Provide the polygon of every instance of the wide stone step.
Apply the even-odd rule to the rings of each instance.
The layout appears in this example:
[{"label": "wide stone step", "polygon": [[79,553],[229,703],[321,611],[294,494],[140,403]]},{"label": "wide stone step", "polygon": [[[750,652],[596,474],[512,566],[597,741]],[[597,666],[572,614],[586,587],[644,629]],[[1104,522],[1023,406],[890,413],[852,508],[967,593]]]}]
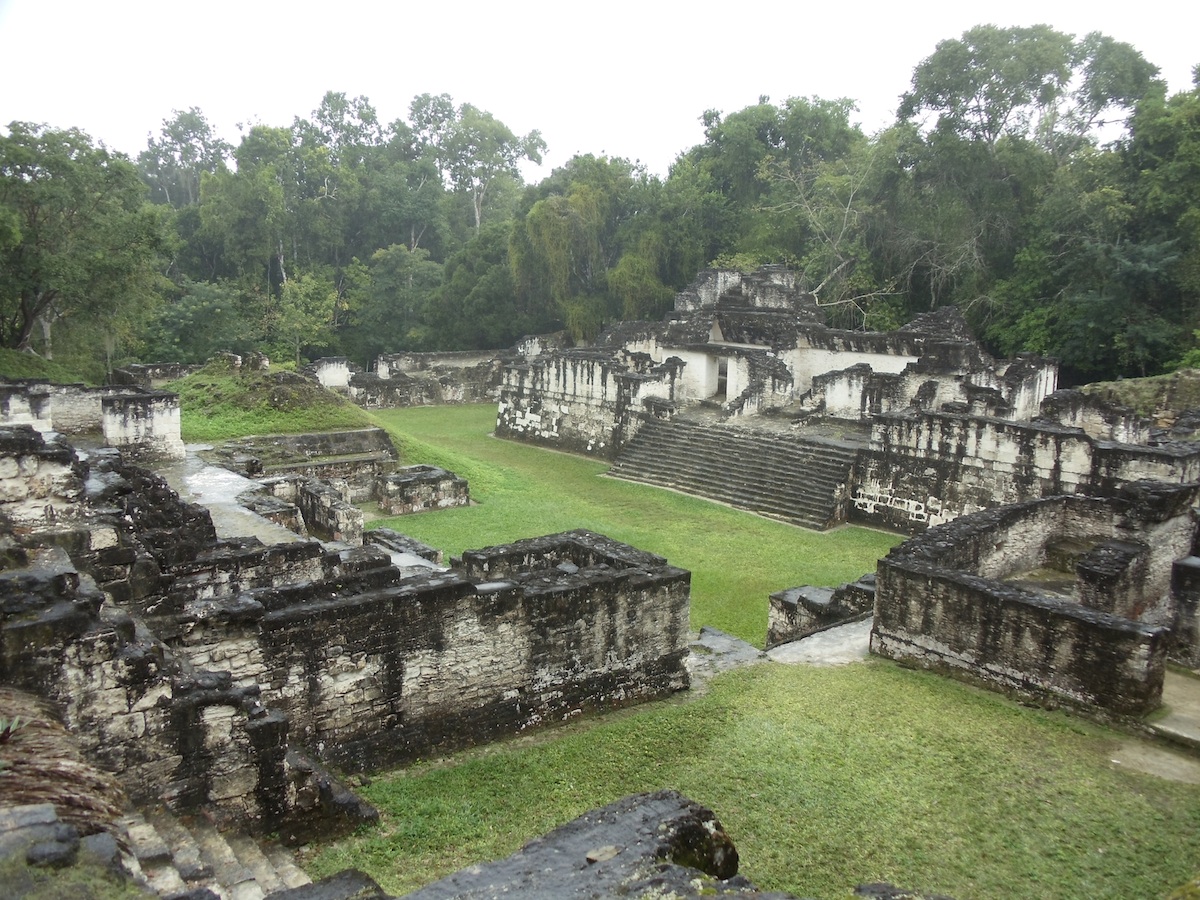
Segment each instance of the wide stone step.
[{"label": "wide stone step", "polygon": [[[729,487],[717,483],[670,478],[661,474],[647,473],[622,473],[624,478],[695,494],[746,508],[764,509],[786,515],[794,513],[809,513],[819,516],[829,505],[825,496],[814,496],[813,492],[788,491],[776,486],[773,490],[763,486],[745,487]],[[828,490],[828,498],[832,499],[833,487]]]},{"label": "wide stone step", "polygon": [[759,463],[744,464],[722,460],[709,464],[690,459],[673,458],[668,454],[654,453],[613,467],[612,474],[630,472],[663,473],[682,479],[710,480],[715,476],[727,481],[746,484],[761,483],[792,485],[803,489],[806,485],[833,486],[845,482],[848,476],[848,468],[833,470],[825,467],[808,469],[777,466]]},{"label": "wide stone step", "polygon": [[766,476],[773,479],[790,474],[797,475],[803,474],[806,480],[815,476],[833,481],[845,481],[851,463],[837,463],[826,461],[811,463],[786,457],[774,458],[757,456],[745,461],[727,457],[707,458],[692,450],[681,451],[676,454],[655,448],[635,457],[625,458],[613,467],[613,472],[669,466],[682,472],[706,475],[710,473],[723,473],[750,481],[757,476]]},{"label": "wide stone step", "polygon": [[717,490],[709,486],[683,485],[667,484],[662,479],[621,476],[626,480],[634,481],[652,486],[670,489],[769,517],[783,520],[819,530],[829,526],[827,504],[800,499],[794,502],[773,502],[767,497],[750,499],[742,492]]},{"label": "wide stone step", "polygon": [[613,476],[671,488],[810,527],[823,528],[835,523],[838,488],[847,482],[857,451],[840,445],[718,427],[697,426],[686,422],[647,422],[614,463],[609,473]]},{"label": "wide stone step", "polygon": [[672,444],[664,442],[649,442],[642,445],[632,445],[624,450],[615,464],[620,465],[650,456],[670,456],[685,461],[710,465],[722,459],[735,459],[747,464],[824,469],[832,471],[852,465],[855,457],[832,452],[826,453],[820,448],[791,449],[784,447],[766,447],[754,444],[734,444],[719,442]]},{"label": "wide stone step", "polygon": [[734,505],[751,506],[769,506],[780,511],[797,510],[821,510],[833,505],[835,487],[831,486],[819,493],[813,485],[803,490],[788,490],[783,485],[734,486],[722,485],[720,481],[712,479],[682,479],[659,473],[622,473],[623,478],[669,488],[686,493],[694,493]]},{"label": "wide stone step", "polygon": [[277,845],[261,846],[257,840],[245,834],[222,834],[208,821],[200,818],[182,819],[163,807],[143,813],[133,812],[122,820],[127,842],[140,870],[141,879],[160,897],[169,898],[204,890],[223,900],[257,900],[311,883],[311,879],[296,865],[290,852]]},{"label": "wide stone step", "polygon": [[848,470],[789,468],[758,464],[743,465],[721,462],[711,465],[696,464],[694,460],[674,459],[667,455],[654,454],[613,467],[612,474],[628,472],[649,472],[673,474],[677,477],[706,480],[716,476],[732,482],[751,483],[793,484],[799,486],[814,484],[835,486],[846,481]]}]

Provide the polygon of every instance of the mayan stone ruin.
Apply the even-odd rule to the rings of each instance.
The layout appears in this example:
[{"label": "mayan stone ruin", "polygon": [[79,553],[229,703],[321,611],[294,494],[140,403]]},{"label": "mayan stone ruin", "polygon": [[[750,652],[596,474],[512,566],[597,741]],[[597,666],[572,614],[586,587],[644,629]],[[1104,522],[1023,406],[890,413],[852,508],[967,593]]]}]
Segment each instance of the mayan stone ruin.
[{"label": "mayan stone ruin", "polygon": [[[196,452],[181,443],[178,398],[160,388],[184,369],[143,365],[122,370],[120,387],[90,388],[24,381],[0,384],[0,684],[56,726],[121,808],[126,798],[154,814],[79,827],[145,837],[143,849],[198,814],[215,830],[296,844],[349,832],[379,815],[353,791],[356,777],[600,711],[670,696],[689,687],[690,574],[661,557],[582,529],[464,552],[454,560],[398,532],[365,526],[364,502],[392,516],[471,505],[468,482],[437,465],[404,465],[382,428],[248,437]],[[662,322],[620,322],[584,348],[551,334],[496,353],[399,354],[381,357],[369,374],[336,357],[277,378],[318,383],[369,409],[451,403],[496,403],[496,435],[602,458],[614,477],[671,488],[820,532],[853,522],[909,536],[870,572],[840,587],[780,584],[767,601],[768,649],[853,622],[870,629],[871,653],[1134,729],[1162,703],[1167,666],[1200,667],[1200,452],[1181,416],[1149,420],[1086,392],[1059,389],[1053,359],[991,359],[954,309],[939,310],[890,333],[850,332],[826,326],[823,309],[780,267],[751,273],[705,270]],[[569,866],[532,876],[528,868],[588,844],[585,884],[668,886],[680,896],[751,886],[737,875],[736,851],[709,809],[667,792],[616,802],[538,840],[512,858],[430,886],[418,896],[485,896],[502,889],[576,890]],[[230,533],[223,514],[184,498],[167,481],[189,466],[209,466],[232,484],[225,508],[255,525]],[[160,893],[218,881],[184,876],[175,856],[147,879]],[[45,838],[67,827],[53,810],[30,809],[15,832]],[[611,864],[600,836],[619,833],[645,852]],[[385,897],[364,875],[344,873],[345,890]],[[266,368],[266,360],[228,358],[228,365]]]}]

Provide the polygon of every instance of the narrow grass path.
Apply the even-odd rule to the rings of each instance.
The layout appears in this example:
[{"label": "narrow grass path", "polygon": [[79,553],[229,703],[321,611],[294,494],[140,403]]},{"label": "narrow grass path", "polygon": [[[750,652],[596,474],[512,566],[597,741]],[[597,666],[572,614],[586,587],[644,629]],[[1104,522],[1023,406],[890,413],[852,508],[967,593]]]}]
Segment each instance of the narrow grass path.
[{"label": "narrow grass path", "polygon": [[605,477],[606,463],[489,437],[496,417],[493,404],[467,407],[427,407],[377,412],[374,417],[396,438],[406,462],[435,463],[469,479],[474,507],[382,520],[372,524],[387,525],[450,553],[583,527],[666,557],[673,564],[692,571],[692,625],[712,625],[762,647],[766,639],[768,594],[798,584],[833,586],[874,570],[876,560],[900,539],[896,535],[856,527],[821,534],[754,516],[700,499]]},{"label": "narrow grass path", "polygon": [[[376,776],[362,792],[383,812],[381,827],[310,852],[306,867],[316,876],[355,866],[401,894],[470,864],[507,855],[538,834],[629,793],[674,787],[714,810],[740,850],[742,872],[765,888],[823,900],[846,898],[858,883],[880,880],[969,900],[1162,898],[1195,874],[1200,856],[1200,786],[1167,781],[1121,767],[1111,760],[1127,736],[1064,714],[1023,707],[998,695],[877,659],[836,669],[764,664],[715,678],[704,694],[651,704]],[[833,583],[862,573],[896,538],[852,529],[820,536],[680,496],[598,477],[604,465],[484,437],[491,424],[492,408],[399,410],[379,418],[400,433],[410,461],[436,462],[470,478],[479,507],[393,520],[399,529],[452,551],[575,527],[589,527],[664,555],[695,572],[693,618],[761,642],[767,592],[788,583]]]}]

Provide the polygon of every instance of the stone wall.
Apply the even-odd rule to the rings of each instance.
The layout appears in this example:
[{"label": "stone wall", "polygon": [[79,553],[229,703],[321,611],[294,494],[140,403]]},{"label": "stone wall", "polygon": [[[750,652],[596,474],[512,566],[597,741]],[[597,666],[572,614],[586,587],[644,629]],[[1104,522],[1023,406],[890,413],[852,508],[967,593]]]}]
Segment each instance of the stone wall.
[{"label": "stone wall", "polygon": [[[214,654],[240,648],[221,659],[237,683],[262,685],[263,699],[287,712],[298,734],[321,756],[350,769],[373,768],[491,739],[593,710],[658,697],[686,686],[689,574],[655,558],[591,534],[574,532],[465,554],[462,568],[359,591],[307,592],[263,589],[218,608],[192,605],[198,616],[184,609],[177,650],[209,665],[217,663]],[[526,572],[507,564],[517,558],[527,561]]]},{"label": "stone wall", "polygon": [[261,832],[288,830],[307,836],[332,824],[352,827],[363,818],[346,812],[363,805],[326,786],[324,799],[314,781],[328,776],[289,747],[287,717],[258,703],[258,688],[235,685],[227,672],[195,670],[133,619],[108,605],[90,577],[78,571],[64,549],[51,547],[28,549],[26,563],[0,573],[0,679],[51,701],[89,759],[118,775],[131,798],[144,803],[167,803],[179,810],[200,811],[218,821]]},{"label": "stone wall", "polygon": [[0,514],[15,526],[44,525],[76,516],[84,493],[86,467],[80,464],[72,448],[57,439],[47,440],[28,424],[12,427],[0,427]]},{"label": "stone wall", "polygon": [[692,311],[716,306],[718,299],[732,291],[740,294],[750,303],[763,307],[789,309],[794,306],[795,284],[795,273],[781,266],[764,266],[752,273],[723,269],[703,269],[691,284],[675,297],[675,309],[682,311]]},{"label": "stone wall", "polygon": [[324,540],[361,545],[363,537],[364,513],[350,502],[350,490],[343,480],[328,481],[306,478],[298,482],[296,501],[309,532]]},{"label": "stone wall", "polygon": [[30,424],[42,432],[52,430],[66,435],[85,434],[102,434],[108,446],[121,448],[131,454],[147,457],[183,458],[184,449],[180,434],[179,396],[170,393],[125,387],[90,387],[80,384],[52,384],[40,381],[19,381],[0,384],[0,425]]},{"label": "stone wall", "polygon": [[301,475],[285,475],[265,478],[259,481],[260,489],[246,492],[238,498],[240,504],[304,537],[311,535],[322,540],[361,545],[363,538],[364,512],[352,503],[354,493],[348,483],[341,479],[322,480]]},{"label": "stone wall", "polygon": [[50,384],[45,386],[51,393],[51,414],[54,430],[69,435],[100,432],[102,428],[103,413],[102,402],[105,397],[115,396],[128,392],[129,388],[117,387],[90,388],[81,384]]},{"label": "stone wall", "polygon": [[1150,477],[1177,484],[1200,480],[1200,449],[1175,445],[1149,447],[1095,440],[1080,430],[1047,423],[1025,423],[956,414],[911,412],[876,416],[869,448],[862,456],[853,499],[852,520],[899,530],[915,531],[991,506],[1058,494],[1091,494],[1109,492],[1123,485]]},{"label": "stone wall", "polygon": [[[1146,483],[1128,486],[1116,499],[1056,497],[977,513],[932,529],[893,550],[878,566],[872,650],[881,655],[978,679],[998,687],[1124,715],[1142,715],[1159,705],[1164,667],[1179,609],[1171,585],[1173,561],[1191,553],[1196,519],[1191,510],[1200,488]],[[1137,574],[1122,578],[1123,567]]]},{"label": "stone wall", "polygon": [[346,482],[348,493],[345,500],[350,503],[361,503],[373,499],[375,480],[393,470],[398,454],[386,432],[378,427],[327,432],[287,435],[264,435],[230,441],[206,455],[223,466],[252,478],[268,475],[295,475],[326,480],[341,480]]},{"label": "stone wall", "polygon": [[[368,409],[495,401],[499,390],[504,353],[499,351],[436,353],[403,353],[382,355],[376,360],[374,372],[354,373],[348,383],[349,396],[357,404]],[[531,343],[527,344],[531,349],[541,344]]]},{"label": "stone wall", "polygon": [[204,364],[162,363],[132,364],[112,371],[108,377],[109,384],[126,387],[137,387],[147,389],[159,389],[164,385],[192,374],[204,368]]},{"label": "stone wall", "polygon": [[318,359],[305,368],[306,374],[310,374],[326,389],[342,390],[348,389],[352,373],[352,367],[348,359],[340,357]]},{"label": "stone wall", "polygon": [[766,643],[767,649],[849,622],[871,617],[875,593],[875,573],[868,573],[856,582],[843,584],[836,588],[821,587],[806,585],[772,593],[768,600],[768,629]]},{"label": "stone wall", "polygon": [[1024,361],[1009,366],[987,367],[977,371],[947,370],[919,361],[909,363],[900,371],[875,371],[871,364],[863,362],[845,369],[814,376],[811,388],[801,400],[802,406],[811,413],[839,419],[868,420],[872,415],[898,413],[914,409],[933,412],[951,410],[977,416],[1001,417],[1012,420],[1029,420],[1038,415],[1039,403],[1057,377],[1051,364],[1030,364]]},{"label": "stone wall", "polygon": [[125,451],[134,458],[149,458],[182,459],[186,455],[181,436],[180,405],[178,395],[165,392],[123,394],[105,397],[102,402],[102,428],[106,445]]},{"label": "stone wall", "polygon": [[1137,416],[1132,409],[1113,405],[1099,396],[1074,390],[1061,390],[1050,395],[1042,402],[1039,414],[1039,420],[1079,429],[1092,438],[1128,444],[1147,444],[1152,436],[1152,422]]},{"label": "stone wall", "polygon": [[561,354],[506,367],[498,407],[496,435],[532,440],[565,449],[610,457],[636,432],[648,410],[647,403],[675,401],[677,379],[684,365],[677,358],[655,366],[648,357],[633,355],[615,359],[604,351],[567,351]]},{"label": "stone wall", "polygon": [[50,394],[48,388],[27,384],[17,384],[0,382],[0,423],[7,425],[30,425],[36,430],[44,432],[53,430]]}]

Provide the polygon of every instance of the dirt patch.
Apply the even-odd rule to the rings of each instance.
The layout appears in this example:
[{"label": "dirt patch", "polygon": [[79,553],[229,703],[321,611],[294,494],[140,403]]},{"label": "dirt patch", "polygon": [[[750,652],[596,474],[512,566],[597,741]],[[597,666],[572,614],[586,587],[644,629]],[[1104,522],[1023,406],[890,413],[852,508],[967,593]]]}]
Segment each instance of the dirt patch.
[{"label": "dirt patch", "polygon": [[1134,738],[1130,738],[1117,743],[1111,751],[1111,760],[1114,765],[1141,772],[1165,779],[1190,784],[1200,784],[1200,758],[1182,751],[1177,751],[1161,745]]}]

